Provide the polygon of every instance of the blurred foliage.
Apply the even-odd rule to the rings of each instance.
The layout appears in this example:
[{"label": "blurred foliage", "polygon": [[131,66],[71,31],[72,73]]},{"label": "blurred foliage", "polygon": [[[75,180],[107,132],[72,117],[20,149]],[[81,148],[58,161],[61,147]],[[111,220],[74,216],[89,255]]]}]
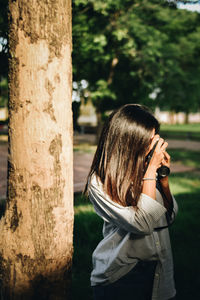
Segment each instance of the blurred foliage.
[{"label": "blurred foliage", "polygon": [[8,67],[8,60],[7,56],[8,52],[8,47],[7,43],[8,39],[8,21],[7,12],[8,0],[1,0],[0,3],[0,67],[0,78],[2,77],[6,78],[7,77]]},{"label": "blurred foliage", "polygon": [[8,102],[8,85],[7,78],[2,78],[2,80],[0,80],[0,107],[4,107],[7,106]]},{"label": "blurred foliage", "polygon": [[[200,73],[200,13],[176,9],[177,1],[167,0],[72,0],[73,26],[73,79],[79,84],[83,79],[89,82],[83,97],[91,98],[97,109],[102,113],[107,110],[112,109],[126,103],[132,102],[145,104],[152,108],[158,105],[164,109],[189,112],[198,110],[200,106],[200,87],[199,83]],[[8,0],[1,0],[0,7],[0,78],[6,78],[8,69],[8,27],[7,10]],[[194,1],[181,1],[185,2],[196,2]]]},{"label": "blurred foliage", "polygon": [[109,0],[105,2],[100,0],[73,0],[73,64],[74,80],[78,82],[83,79],[88,80],[88,97],[91,97],[98,110],[102,112],[125,103],[133,102],[145,104],[153,108],[157,105],[165,109],[188,112],[197,110],[200,105],[200,88],[199,84],[200,72],[200,14],[177,9],[175,3],[161,0]]},{"label": "blurred foliage", "polygon": [[76,130],[74,131],[79,130],[79,126],[77,121],[80,114],[80,104],[82,103],[75,101],[73,101],[72,104],[73,120],[73,129]]}]

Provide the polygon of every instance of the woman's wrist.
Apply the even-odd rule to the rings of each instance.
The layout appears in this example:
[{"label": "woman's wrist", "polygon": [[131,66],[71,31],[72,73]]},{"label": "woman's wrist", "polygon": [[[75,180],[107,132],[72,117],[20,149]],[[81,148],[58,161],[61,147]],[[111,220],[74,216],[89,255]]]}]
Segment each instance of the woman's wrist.
[{"label": "woman's wrist", "polygon": [[143,193],[154,199],[156,198],[156,180],[143,180],[142,183],[143,181],[142,193]]},{"label": "woman's wrist", "polygon": [[169,176],[165,177],[161,179],[160,178],[160,182],[163,188],[169,188],[169,181],[168,177]]},{"label": "woman's wrist", "polygon": [[152,178],[156,178],[157,172],[157,171],[156,167],[148,167],[148,168],[145,174],[144,173],[144,178],[149,178],[147,177]]},{"label": "woman's wrist", "polygon": [[150,180],[157,180],[157,178],[155,177],[143,177],[142,181],[143,179],[143,181]]}]

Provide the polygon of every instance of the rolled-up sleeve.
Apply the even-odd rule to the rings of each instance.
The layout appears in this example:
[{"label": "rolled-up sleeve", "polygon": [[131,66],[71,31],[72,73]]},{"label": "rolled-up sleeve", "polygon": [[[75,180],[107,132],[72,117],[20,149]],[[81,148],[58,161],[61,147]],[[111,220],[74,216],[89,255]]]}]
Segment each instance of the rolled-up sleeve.
[{"label": "rolled-up sleeve", "polygon": [[103,190],[101,183],[97,183],[96,177],[89,183],[89,198],[92,203],[97,214],[101,217],[107,222],[110,222],[119,227],[129,232],[133,232],[134,234],[145,235],[151,234],[156,226],[156,224],[160,219],[166,212],[166,208],[155,200],[145,194],[141,194],[138,204],[137,209],[133,208],[132,206],[124,207],[113,201],[110,198]]}]

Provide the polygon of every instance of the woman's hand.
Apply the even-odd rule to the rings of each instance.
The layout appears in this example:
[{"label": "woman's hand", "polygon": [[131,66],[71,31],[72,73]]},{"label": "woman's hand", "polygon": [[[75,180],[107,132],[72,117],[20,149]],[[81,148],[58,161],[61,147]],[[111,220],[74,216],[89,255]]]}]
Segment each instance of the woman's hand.
[{"label": "woman's hand", "polygon": [[170,155],[165,151],[163,152],[164,156],[164,159],[162,161],[162,165],[167,166],[169,169],[170,167]]},{"label": "woman's hand", "polygon": [[[170,156],[166,151],[166,149],[168,145],[169,144],[163,140],[159,135],[155,135],[151,143],[147,154],[152,150],[156,143],[158,143],[157,144],[153,153],[144,177],[145,178],[154,178],[156,179],[156,173],[158,168],[162,166],[166,166],[170,168]],[[160,182],[162,186],[164,192],[167,198],[166,202],[164,198],[164,206],[168,209],[172,202],[172,198],[169,186],[169,183],[168,176],[165,177],[160,179]],[[156,195],[156,180],[146,180],[143,183],[143,187],[142,192],[148,195],[154,199],[155,199]]]},{"label": "woman's hand", "polygon": [[170,158],[167,152],[166,153],[166,149],[168,145],[168,143],[164,141],[165,140],[159,137],[161,136],[157,135],[156,134],[152,140],[152,141],[148,150],[148,152],[150,152],[154,146],[157,141],[157,143],[156,147],[153,153],[147,170],[144,177],[155,174],[157,169],[163,165],[169,166],[170,162]]}]

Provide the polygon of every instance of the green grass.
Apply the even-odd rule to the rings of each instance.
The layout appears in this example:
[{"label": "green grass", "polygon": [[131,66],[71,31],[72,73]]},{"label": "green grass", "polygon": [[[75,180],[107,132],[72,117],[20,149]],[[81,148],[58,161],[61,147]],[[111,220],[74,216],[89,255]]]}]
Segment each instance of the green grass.
[{"label": "green grass", "polygon": [[161,130],[178,131],[186,132],[188,131],[192,132],[196,132],[200,133],[200,123],[197,123],[193,124],[172,124],[174,125],[168,124],[162,124],[161,126]]},{"label": "green grass", "polygon": [[95,153],[96,149],[96,145],[91,145],[88,143],[82,143],[84,144],[74,145],[73,150],[75,152],[91,153]]},{"label": "green grass", "polygon": [[6,135],[0,135],[0,145],[3,145],[8,143],[8,136]]},{"label": "green grass", "polygon": [[73,295],[73,300],[85,299],[89,300],[93,298],[92,297],[89,277],[91,272],[92,266],[92,253],[98,243],[102,237],[102,226],[103,222],[95,213],[93,207],[90,203],[85,197],[79,195],[75,197],[75,211],[74,234],[74,246],[73,269],[72,283]]},{"label": "green grass", "polygon": [[176,284],[177,288],[178,300],[195,299],[199,299],[200,272],[199,274],[200,264],[199,252],[200,246],[200,214],[199,216],[200,208],[200,175],[194,175],[186,173],[181,175],[176,174],[171,179],[171,188],[175,196],[179,206],[179,212],[175,223],[170,229],[173,253],[174,254],[175,276]]},{"label": "green grass", "polygon": [[174,163],[178,163],[187,166],[195,168],[200,168],[200,155],[199,151],[188,150],[182,149],[170,149],[166,151],[168,151],[171,157],[171,162]]},{"label": "green grass", "polygon": [[[179,212],[175,222],[170,229],[172,246],[174,258],[175,277],[177,292],[177,300],[199,299],[200,273],[199,274],[200,264],[199,252],[200,246],[200,198],[200,174],[194,175],[190,173],[180,174],[171,174],[170,181],[171,189],[177,200],[179,207]],[[84,298],[88,300],[92,299],[92,294],[90,286],[90,274],[92,267],[92,263],[91,259],[92,253],[96,246],[102,237],[102,221],[95,213],[92,206],[86,198],[79,195],[75,197],[75,214],[74,237],[74,248],[73,275],[73,299],[78,300]]]},{"label": "green grass", "polygon": [[187,139],[200,141],[200,124],[196,123],[198,124],[182,124],[168,125],[162,124],[161,127],[160,133],[164,138],[177,139]]}]

